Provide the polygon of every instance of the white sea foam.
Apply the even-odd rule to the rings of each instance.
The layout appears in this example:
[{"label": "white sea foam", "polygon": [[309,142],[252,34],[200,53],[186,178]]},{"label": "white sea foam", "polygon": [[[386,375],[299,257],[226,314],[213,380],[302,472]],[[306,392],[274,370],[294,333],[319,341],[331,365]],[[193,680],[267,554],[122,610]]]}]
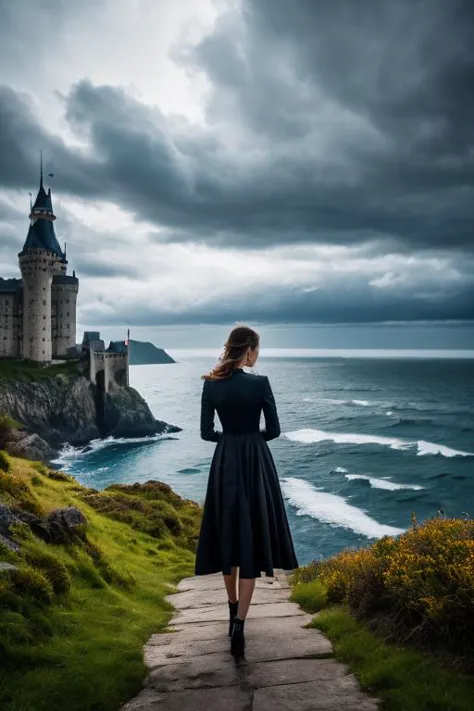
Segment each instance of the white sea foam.
[{"label": "white sea foam", "polygon": [[350,529],[369,538],[380,538],[386,535],[397,535],[403,533],[404,529],[378,523],[363,511],[348,503],[343,497],[319,490],[304,480],[290,477],[282,480],[282,487],[284,495],[292,506],[296,508],[298,515],[307,515],[320,521],[334,526]]},{"label": "white sea foam", "polygon": [[366,400],[352,399],[341,399],[327,398],[323,398],[323,401],[328,403],[340,405],[353,406],[357,406],[368,407],[370,404],[370,402]]},{"label": "white sea foam", "polygon": [[392,438],[368,434],[367,435],[335,432],[330,432],[314,429],[302,429],[284,434],[290,440],[308,444],[326,441],[331,441],[337,444],[353,444],[357,445],[364,444],[375,444],[389,446],[394,449],[406,449],[413,445],[412,443],[404,441],[398,438]]},{"label": "white sea foam", "polygon": [[458,456],[466,457],[469,456],[474,456],[474,453],[466,452],[452,449],[444,445],[441,445],[421,440],[417,442],[418,450],[418,456],[433,455],[441,455],[450,458]]},{"label": "white sea foam", "polygon": [[419,485],[403,484],[399,484],[387,479],[383,479],[372,477],[368,475],[346,474],[345,478],[349,480],[365,480],[369,482],[371,487],[373,488],[393,491],[406,489],[407,490],[421,490],[425,487]]},{"label": "white sea foam", "polygon": [[130,445],[150,444],[161,440],[170,436],[166,433],[162,433],[154,436],[142,438],[115,438],[111,437],[100,439],[92,440],[88,445],[80,447],[75,447],[71,445],[65,445],[53,463],[59,465],[65,470],[71,465],[72,461],[80,457],[86,456],[111,446]]},{"label": "white sea foam", "polygon": [[408,450],[418,448],[418,456],[431,455],[440,455],[445,457],[468,456],[474,456],[474,453],[466,452],[452,449],[444,445],[427,442],[422,440],[418,441],[403,440],[403,439],[391,437],[386,437],[370,434],[366,435],[351,433],[327,432],[315,429],[303,429],[286,433],[285,436],[288,440],[309,444],[327,441],[331,441],[337,444],[350,444],[354,445],[373,444],[389,447],[396,450]]},{"label": "white sea foam", "polygon": [[346,468],[342,467],[336,467],[335,472],[338,473],[346,473],[348,470]]},{"label": "white sea foam", "polygon": [[386,414],[388,416],[393,416],[393,411],[387,411]]}]

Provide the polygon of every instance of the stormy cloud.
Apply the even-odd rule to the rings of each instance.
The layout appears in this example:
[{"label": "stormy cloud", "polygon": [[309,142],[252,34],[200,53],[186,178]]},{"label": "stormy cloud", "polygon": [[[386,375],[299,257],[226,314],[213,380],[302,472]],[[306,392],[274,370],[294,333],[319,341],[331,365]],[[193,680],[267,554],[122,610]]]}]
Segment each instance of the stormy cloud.
[{"label": "stormy cloud", "polygon": [[[84,316],[90,324],[97,299],[108,305],[100,317],[108,323],[216,323],[243,319],[276,322],[355,322],[359,321],[473,319],[474,141],[474,7],[461,0],[376,1],[246,0],[213,5],[212,22],[205,23],[198,36],[183,36],[180,16],[161,59],[150,59],[149,74],[173,65],[199,93],[199,117],[190,102],[179,114],[151,95],[134,64],[141,45],[153,47],[153,29],[141,24],[142,37],[129,38],[130,74],[117,77],[110,54],[110,77],[102,64],[83,73],[79,54],[70,53],[62,73],[46,71],[54,61],[53,49],[35,37],[40,75],[31,83],[12,60],[2,65],[0,97],[0,184],[14,206],[34,185],[40,146],[55,172],[53,190],[71,233],[70,258],[91,282],[85,284]],[[120,33],[112,2],[76,9],[68,22],[64,4],[44,1],[43,18],[60,11],[58,43],[81,38],[95,11],[108,19],[109,33]],[[8,10],[10,32],[1,54],[16,57],[11,38],[17,33],[20,47],[29,4],[24,0]],[[84,213],[103,204],[121,211],[106,225],[94,213],[88,223]],[[54,107],[54,122],[45,121],[44,86]],[[18,221],[2,225],[4,240],[13,240]],[[192,0],[192,13],[209,12],[208,2]],[[289,259],[288,250],[309,249],[303,259]],[[129,298],[122,303],[113,297],[114,285]],[[96,282],[107,274],[108,287]]]}]

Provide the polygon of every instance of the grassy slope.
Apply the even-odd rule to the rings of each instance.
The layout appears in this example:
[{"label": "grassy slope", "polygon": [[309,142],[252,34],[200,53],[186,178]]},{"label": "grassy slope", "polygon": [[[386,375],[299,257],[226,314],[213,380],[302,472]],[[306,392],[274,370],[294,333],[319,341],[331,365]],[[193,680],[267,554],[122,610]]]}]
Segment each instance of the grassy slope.
[{"label": "grassy slope", "polygon": [[79,368],[78,361],[71,361],[54,365],[46,365],[39,363],[14,359],[0,359],[0,382],[16,381],[25,382],[32,382],[52,377],[59,374],[70,375],[74,375],[79,373]]},{"label": "grassy slope", "polygon": [[[56,560],[64,564],[71,582],[70,590],[55,594],[51,604],[34,601],[30,589],[18,591],[12,600],[7,573],[0,574],[0,654],[3,646],[4,662],[0,666],[0,708],[4,711],[53,711],[66,708],[70,711],[115,711],[139,690],[146,671],[143,664],[141,647],[151,633],[162,630],[169,619],[171,610],[164,598],[180,578],[191,573],[194,556],[190,550],[176,544],[172,534],[163,535],[158,539],[98,512],[83,502],[87,491],[71,478],[60,480],[50,478],[45,469],[24,460],[10,458],[10,473],[0,473],[0,501],[21,503],[26,508],[46,513],[54,508],[73,505],[81,509],[87,518],[87,544],[50,545],[29,535],[22,542],[22,557],[0,548],[0,558],[24,566],[28,563],[41,572],[41,557],[53,553]],[[195,509],[187,517],[195,516]]]},{"label": "grassy slope", "polygon": [[320,611],[311,624],[320,630],[331,640],[336,657],[347,664],[349,668],[356,676],[362,689],[373,694],[383,701],[385,711],[471,711],[474,707],[474,678],[462,675],[453,669],[445,668],[431,655],[401,646],[387,643],[379,636],[370,631],[367,626],[355,619],[345,606],[327,607],[326,591],[318,580],[295,584],[291,598],[310,614]]}]

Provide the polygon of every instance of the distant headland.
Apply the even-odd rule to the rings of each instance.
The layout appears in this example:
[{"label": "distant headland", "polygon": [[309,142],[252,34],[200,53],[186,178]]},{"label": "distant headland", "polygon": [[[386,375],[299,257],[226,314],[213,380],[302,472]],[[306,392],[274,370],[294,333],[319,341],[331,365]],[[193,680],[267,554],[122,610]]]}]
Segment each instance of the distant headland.
[{"label": "distant headland", "polygon": [[157,364],[171,364],[176,362],[172,357],[167,354],[165,350],[157,347],[150,342],[142,342],[133,340],[129,340],[129,364],[132,365]]}]

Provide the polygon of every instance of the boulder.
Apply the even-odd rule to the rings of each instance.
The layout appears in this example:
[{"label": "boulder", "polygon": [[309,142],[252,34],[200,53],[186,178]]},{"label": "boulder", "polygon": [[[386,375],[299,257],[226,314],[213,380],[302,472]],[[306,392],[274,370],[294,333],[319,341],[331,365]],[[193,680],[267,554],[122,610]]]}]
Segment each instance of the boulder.
[{"label": "boulder", "polygon": [[13,456],[22,457],[34,461],[38,461],[48,463],[52,461],[57,455],[57,450],[53,449],[44,439],[37,434],[27,432],[23,430],[11,430],[8,436],[5,447],[7,452]]},{"label": "boulder", "polygon": [[34,534],[46,542],[50,542],[51,538],[49,527],[45,521],[40,517],[30,512],[18,509],[14,509],[14,513],[17,521],[22,523],[28,526]]},{"label": "boulder", "polygon": [[81,511],[75,507],[66,507],[68,508],[57,509],[53,510],[48,516],[46,520],[46,524],[48,528],[51,542],[60,543],[70,541],[73,536],[82,535],[81,527],[85,525],[87,521],[85,517]]},{"label": "boulder", "polygon": [[0,512],[0,527],[3,520],[4,522],[3,527],[4,535],[8,535],[8,525],[15,523],[22,523],[28,526],[34,534],[43,540],[48,543],[65,543],[70,541],[76,536],[83,536],[81,527],[88,522],[81,511],[75,507],[68,507],[54,510],[44,519],[32,513],[18,509],[8,510],[10,515]]}]

